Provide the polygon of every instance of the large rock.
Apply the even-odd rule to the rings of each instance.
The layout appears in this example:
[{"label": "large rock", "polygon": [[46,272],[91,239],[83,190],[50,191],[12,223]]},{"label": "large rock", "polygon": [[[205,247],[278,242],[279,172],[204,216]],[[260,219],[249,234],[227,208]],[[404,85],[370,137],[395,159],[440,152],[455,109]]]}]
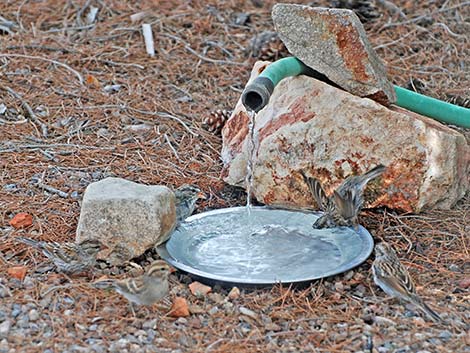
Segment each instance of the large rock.
[{"label": "large rock", "polygon": [[289,51],[307,65],[323,74],[342,88],[361,97],[368,97],[387,105],[396,101],[396,96],[392,84],[388,81],[385,68],[370,44],[365,31],[358,17],[353,11],[345,9],[335,9],[289,4],[278,4],[273,7],[272,16],[276,30]]},{"label": "large rock", "polygon": [[[326,186],[327,192],[331,192],[346,177],[351,174],[361,173],[380,163],[389,166],[383,177],[372,182],[366,194],[369,206],[385,206],[396,209],[418,212],[423,209],[433,207],[447,209],[463,196],[469,187],[470,163],[470,149],[463,135],[433,120],[397,107],[389,109],[370,99],[358,97],[309,77],[299,76],[282,80],[275,89],[267,106],[256,115],[254,138],[259,140],[254,161],[253,192],[258,201],[270,205],[305,207],[315,205],[299,173],[300,170],[320,179]],[[248,154],[247,149],[248,116],[240,100],[222,132],[223,138],[222,157],[224,164],[223,177],[226,182],[233,185],[244,186]],[[258,62],[252,72],[251,82],[268,62]]]},{"label": "large rock", "polygon": [[110,248],[100,253],[100,257],[116,265],[143,254],[146,250],[167,240],[176,223],[175,202],[175,195],[169,188],[162,186],[148,186],[139,184],[119,178],[110,177],[88,185],[83,198],[80,216],[76,234],[77,243],[89,238],[97,239],[105,243]]}]

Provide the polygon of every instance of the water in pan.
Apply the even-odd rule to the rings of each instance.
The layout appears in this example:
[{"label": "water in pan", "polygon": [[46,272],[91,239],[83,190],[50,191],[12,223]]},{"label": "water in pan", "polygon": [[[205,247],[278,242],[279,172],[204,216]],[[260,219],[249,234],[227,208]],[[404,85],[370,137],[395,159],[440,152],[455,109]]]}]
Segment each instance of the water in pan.
[{"label": "water in pan", "polygon": [[315,230],[311,227],[317,216],[312,214],[282,210],[267,210],[263,208],[252,208],[251,215],[242,208],[234,211],[209,215],[183,224],[166,246],[172,257],[183,259],[185,264],[204,272],[228,278],[267,281],[267,280],[287,282],[294,281],[298,278],[319,277],[329,274],[360,252],[362,244],[357,240],[358,234],[349,228]]}]

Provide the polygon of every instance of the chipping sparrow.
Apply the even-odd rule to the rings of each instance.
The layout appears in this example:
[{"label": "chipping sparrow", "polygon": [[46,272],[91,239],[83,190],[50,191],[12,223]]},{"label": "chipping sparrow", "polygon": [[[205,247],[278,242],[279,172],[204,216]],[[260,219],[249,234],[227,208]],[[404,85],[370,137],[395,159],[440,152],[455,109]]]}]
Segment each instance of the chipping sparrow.
[{"label": "chipping sparrow", "polygon": [[184,184],[175,190],[174,192],[176,199],[176,214],[177,224],[183,221],[193,213],[195,209],[197,200],[206,198],[203,192],[196,186]]},{"label": "chipping sparrow", "polygon": [[168,281],[169,271],[169,266],[162,260],[157,260],[151,264],[147,270],[143,275],[133,278],[128,278],[120,280],[108,279],[95,282],[94,286],[98,288],[104,288],[111,287],[131,302],[140,305],[150,305],[166,296],[169,291],[169,285]]},{"label": "chipping sparrow", "polygon": [[308,177],[302,172],[302,175],[310,190],[312,195],[320,208],[325,214],[319,217],[313,225],[316,229],[336,227],[337,226],[353,226],[357,229],[357,217],[364,203],[363,194],[365,188],[368,182],[382,174],[387,168],[380,164],[362,175],[356,176],[350,176],[344,180],[340,186],[333,192],[333,196],[328,197],[317,179]]},{"label": "chipping sparrow", "polygon": [[421,298],[417,295],[414,283],[407,270],[400,262],[394,250],[389,244],[383,242],[375,245],[375,260],[372,267],[374,282],[386,293],[391,296],[411,303],[415,305],[425,312],[434,322],[442,321],[439,315],[426,305]]},{"label": "chipping sparrow", "polygon": [[103,244],[99,240],[87,239],[80,244],[72,243],[61,243],[53,242],[37,241],[27,238],[21,237],[17,237],[14,239],[42,251],[43,254],[52,261],[59,270],[70,274],[82,272],[88,270],[94,266],[98,252],[103,248]]}]

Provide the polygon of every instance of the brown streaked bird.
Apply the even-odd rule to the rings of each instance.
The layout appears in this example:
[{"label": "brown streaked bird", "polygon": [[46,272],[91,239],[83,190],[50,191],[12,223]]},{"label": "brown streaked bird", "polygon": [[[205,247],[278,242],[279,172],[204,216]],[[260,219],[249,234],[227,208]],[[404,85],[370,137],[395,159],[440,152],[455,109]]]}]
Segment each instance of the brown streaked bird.
[{"label": "brown streaked bird", "polygon": [[108,279],[95,282],[93,285],[98,288],[106,288],[110,287],[123,296],[132,303],[140,305],[150,305],[163,298],[169,293],[169,286],[168,277],[170,272],[170,268],[164,260],[157,260],[151,264],[143,275],[133,278],[128,278],[120,280]]},{"label": "brown streaked bird", "polygon": [[16,237],[15,240],[33,247],[39,250],[49,259],[54,263],[58,270],[70,274],[80,273],[91,269],[95,264],[97,255],[104,247],[100,241],[92,239],[87,239],[78,244],[69,242],[63,243],[38,241],[22,237]]},{"label": "brown streaked bird", "polygon": [[319,207],[325,214],[317,219],[313,225],[314,229],[330,228],[340,226],[354,226],[356,229],[358,225],[357,219],[358,215],[362,208],[364,202],[363,195],[364,190],[369,181],[379,176],[385,171],[386,167],[382,165],[378,165],[362,175],[354,176],[350,176],[344,180],[340,186],[334,191],[331,197],[327,196],[320,182],[315,178],[308,177],[302,171],[301,173],[310,190],[312,195]]},{"label": "brown streaked bird", "polygon": [[427,305],[423,301],[416,293],[415,285],[411,277],[406,269],[401,263],[392,247],[383,241],[375,246],[375,260],[372,267],[374,281],[386,294],[413,304],[419,308],[430,317],[433,321],[438,322],[442,321],[441,317]]},{"label": "brown streaked bird", "polygon": [[196,202],[200,199],[206,199],[205,195],[197,186],[185,184],[175,190],[174,192],[176,200],[175,204],[176,210],[176,219],[178,224],[183,221],[193,213],[196,207]]}]

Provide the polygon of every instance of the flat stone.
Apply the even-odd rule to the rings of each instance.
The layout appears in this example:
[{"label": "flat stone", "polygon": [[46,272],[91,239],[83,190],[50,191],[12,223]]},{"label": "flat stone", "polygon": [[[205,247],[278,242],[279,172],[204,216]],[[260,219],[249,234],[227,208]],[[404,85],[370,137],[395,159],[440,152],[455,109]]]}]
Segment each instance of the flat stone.
[{"label": "flat stone", "polygon": [[342,88],[360,97],[368,97],[387,105],[396,101],[394,88],[387,78],[384,66],[370,44],[362,24],[357,16],[353,11],[345,9],[334,9],[291,4],[276,4],[271,12],[275,28],[288,50],[308,66],[322,73]]},{"label": "flat stone", "polygon": [[92,183],[87,187],[84,194],[76,236],[76,241],[80,242],[87,238],[97,239],[103,242],[108,248],[100,253],[98,258],[107,260],[113,265],[121,265],[125,261],[141,255],[147,250],[166,241],[174,228],[176,220],[174,193],[168,188],[164,186],[147,186],[119,178],[109,177],[100,181]]},{"label": "flat stone", "polygon": [[7,337],[10,331],[11,327],[11,323],[8,319],[0,324],[0,338],[4,338]]},{"label": "flat stone", "polygon": [[[436,121],[395,106],[388,108],[370,99],[361,98],[307,76],[298,76],[282,80],[275,89],[267,106],[259,112],[255,118],[254,132],[257,152],[254,159],[253,186],[253,196],[263,204],[310,208],[317,208],[299,171],[317,178],[324,184],[327,193],[331,193],[347,176],[364,172],[380,163],[388,167],[383,175],[369,184],[365,194],[366,206],[374,207],[385,206],[394,209],[417,212],[427,208],[449,209],[469,190],[470,166],[470,148],[462,134]],[[222,176],[226,183],[244,187],[248,154],[248,116],[240,99],[233,113],[222,131],[223,142],[221,155],[224,165]],[[251,79],[255,78],[267,62],[258,62],[253,69]]]}]

